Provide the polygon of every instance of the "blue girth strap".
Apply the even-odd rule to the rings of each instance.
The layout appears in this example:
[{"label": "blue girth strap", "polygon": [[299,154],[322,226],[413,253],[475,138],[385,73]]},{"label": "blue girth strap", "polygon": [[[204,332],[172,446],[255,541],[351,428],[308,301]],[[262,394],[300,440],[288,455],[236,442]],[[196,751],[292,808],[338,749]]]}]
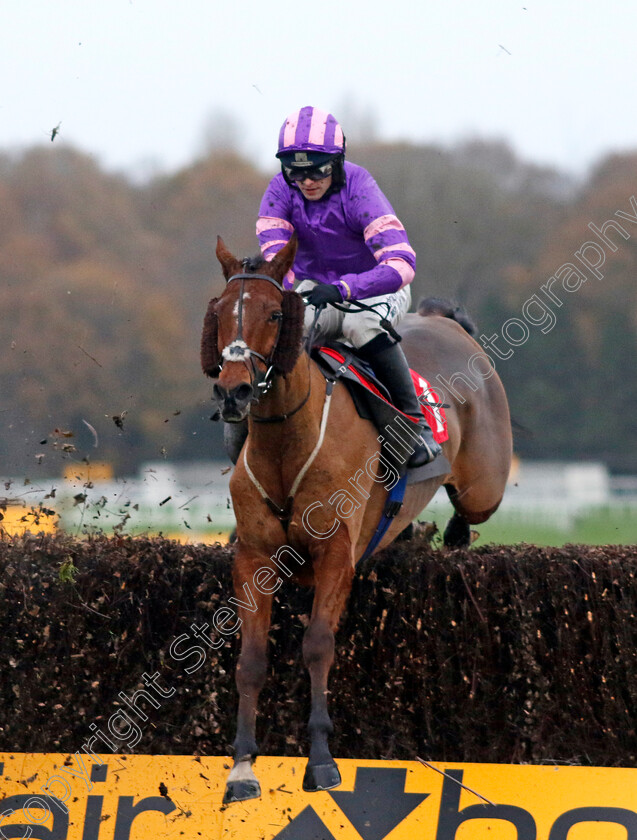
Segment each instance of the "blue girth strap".
[{"label": "blue girth strap", "polygon": [[382,516],[375,532],[359,561],[359,563],[371,555],[378,545],[388,529],[393,519],[399,513],[403,500],[407,483],[407,474],[406,472],[392,488],[386,501]]}]

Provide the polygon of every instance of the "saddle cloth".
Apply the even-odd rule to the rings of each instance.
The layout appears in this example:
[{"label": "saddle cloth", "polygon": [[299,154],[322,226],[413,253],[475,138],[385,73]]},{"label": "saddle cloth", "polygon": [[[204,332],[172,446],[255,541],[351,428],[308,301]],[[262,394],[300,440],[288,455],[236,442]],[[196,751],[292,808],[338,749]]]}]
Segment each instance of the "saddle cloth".
[{"label": "saddle cloth", "polygon": [[[345,345],[335,346],[322,345],[314,348],[313,357],[336,378],[343,379],[347,385],[351,383],[357,386],[356,390],[350,388],[360,415],[377,423],[381,427],[392,421],[398,413],[411,420],[391,403],[387,389],[374,375],[369,365],[353,353],[352,349]],[[446,415],[438,396],[426,379],[414,370],[410,369],[416,392],[420,402],[422,412],[432,431],[434,439],[439,443],[445,442],[448,438]],[[361,388],[377,399],[365,402],[358,398]],[[378,405],[379,400],[383,402],[391,411]],[[367,406],[372,415],[364,412]]]},{"label": "saddle cloth", "polygon": [[[350,392],[359,416],[372,422],[386,436],[388,444],[392,441],[385,430],[400,416],[405,418],[406,422],[413,422],[412,418],[404,414],[391,403],[387,389],[374,375],[369,365],[357,356],[351,347],[337,342],[331,342],[312,348],[312,355],[327,376],[342,380]],[[434,438],[438,443],[444,443],[448,438],[446,414],[437,395],[425,378],[411,369],[412,378],[421,403],[422,412],[432,430]],[[451,466],[442,453],[431,463],[407,470],[407,484],[417,483],[426,479],[448,473]],[[395,465],[399,472],[405,471],[403,465],[397,461]],[[384,452],[389,461],[396,461],[389,451]]]}]

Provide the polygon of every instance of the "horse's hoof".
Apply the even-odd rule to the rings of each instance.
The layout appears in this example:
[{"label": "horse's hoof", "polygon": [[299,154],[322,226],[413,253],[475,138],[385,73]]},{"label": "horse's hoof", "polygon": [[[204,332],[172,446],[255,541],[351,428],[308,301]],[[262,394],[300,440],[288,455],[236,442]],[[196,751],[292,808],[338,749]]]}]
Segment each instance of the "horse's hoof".
[{"label": "horse's hoof", "polygon": [[236,781],[228,781],[225,790],[223,800],[224,805],[234,802],[243,801],[261,797],[261,791],[259,782],[255,780],[238,780]]},{"label": "horse's hoof", "polygon": [[443,540],[445,548],[468,548],[471,543],[471,531],[468,521],[460,514],[454,511],[454,514],[447,524],[444,533]]},{"label": "horse's hoof", "polygon": [[341,775],[335,762],[327,764],[315,765],[307,765],[302,786],[304,791],[313,792],[331,789],[341,784]]}]

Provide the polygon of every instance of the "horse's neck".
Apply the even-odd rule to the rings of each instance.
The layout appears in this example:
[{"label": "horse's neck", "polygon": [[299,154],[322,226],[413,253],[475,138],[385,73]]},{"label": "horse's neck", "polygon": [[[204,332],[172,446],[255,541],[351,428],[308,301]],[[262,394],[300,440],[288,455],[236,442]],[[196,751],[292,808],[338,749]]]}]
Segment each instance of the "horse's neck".
[{"label": "horse's neck", "polygon": [[287,417],[287,419],[274,422],[261,422],[250,419],[249,426],[251,439],[254,443],[261,442],[265,444],[274,437],[277,441],[277,451],[284,451],[292,432],[297,446],[299,437],[310,424],[308,420],[316,410],[315,401],[323,396],[324,390],[317,387],[323,379],[315,365],[309,358],[307,354],[303,352],[292,371],[285,377],[277,376],[271,389],[254,407],[254,414],[261,418],[278,418]]}]

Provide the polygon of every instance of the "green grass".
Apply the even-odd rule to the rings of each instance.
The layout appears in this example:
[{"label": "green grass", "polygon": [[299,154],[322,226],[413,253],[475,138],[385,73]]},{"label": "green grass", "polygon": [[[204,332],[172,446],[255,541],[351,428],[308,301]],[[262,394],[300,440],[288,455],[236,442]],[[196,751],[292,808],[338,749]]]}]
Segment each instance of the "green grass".
[{"label": "green grass", "polygon": [[[504,544],[528,543],[543,546],[560,546],[570,543],[596,545],[614,544],[631,545],[637,544],[637,508],[596,508],[572,517],[571,521],[563,527],[543,521],[539,514],[532,518],[527,518],[508,512],[496,512],[489,521],[472,527],[480,534],[474,545],[479,546],[491,543]],[[443,532],[452,511],[451,507],[436,506],[435,511],[427,510],[417,518],[421,521],[435,521],[440,531]]]},{"label": "green grass", "polygon": [[[568,543],[579,543],[593,545],[616,544],[637,544],[637,506],[626,507],[595,508],[575,516],[563,516],[560,526],[560,509],[554,511],[558,516],[543,516],[538,512],[525,516],[505,510],[497,511],[491,519],[472,528],[480,534],[474,545],[527,543],[543,546],[561,546]],[[210,522],[202,511],[191,509],[188,513],[180,516],[181,511],[125,508],[132,513],[124,522],[120,508],[110,515],[105,511],[97,520],[92,508],[83,512],[79,506],[68,506],[63,512],[61,527],[73,534],[92,530],[109,533],[121,522],[125,534],[159,533],[176,538],[211,541],[224,538],[233,526],[232,512],[226,509],[214,511]],[[445,500],[435,500],[418,517],[419,521],[435,521],[439,530],[435,545],[440,545],[445,526],[452,513],[451,505]]]}]

